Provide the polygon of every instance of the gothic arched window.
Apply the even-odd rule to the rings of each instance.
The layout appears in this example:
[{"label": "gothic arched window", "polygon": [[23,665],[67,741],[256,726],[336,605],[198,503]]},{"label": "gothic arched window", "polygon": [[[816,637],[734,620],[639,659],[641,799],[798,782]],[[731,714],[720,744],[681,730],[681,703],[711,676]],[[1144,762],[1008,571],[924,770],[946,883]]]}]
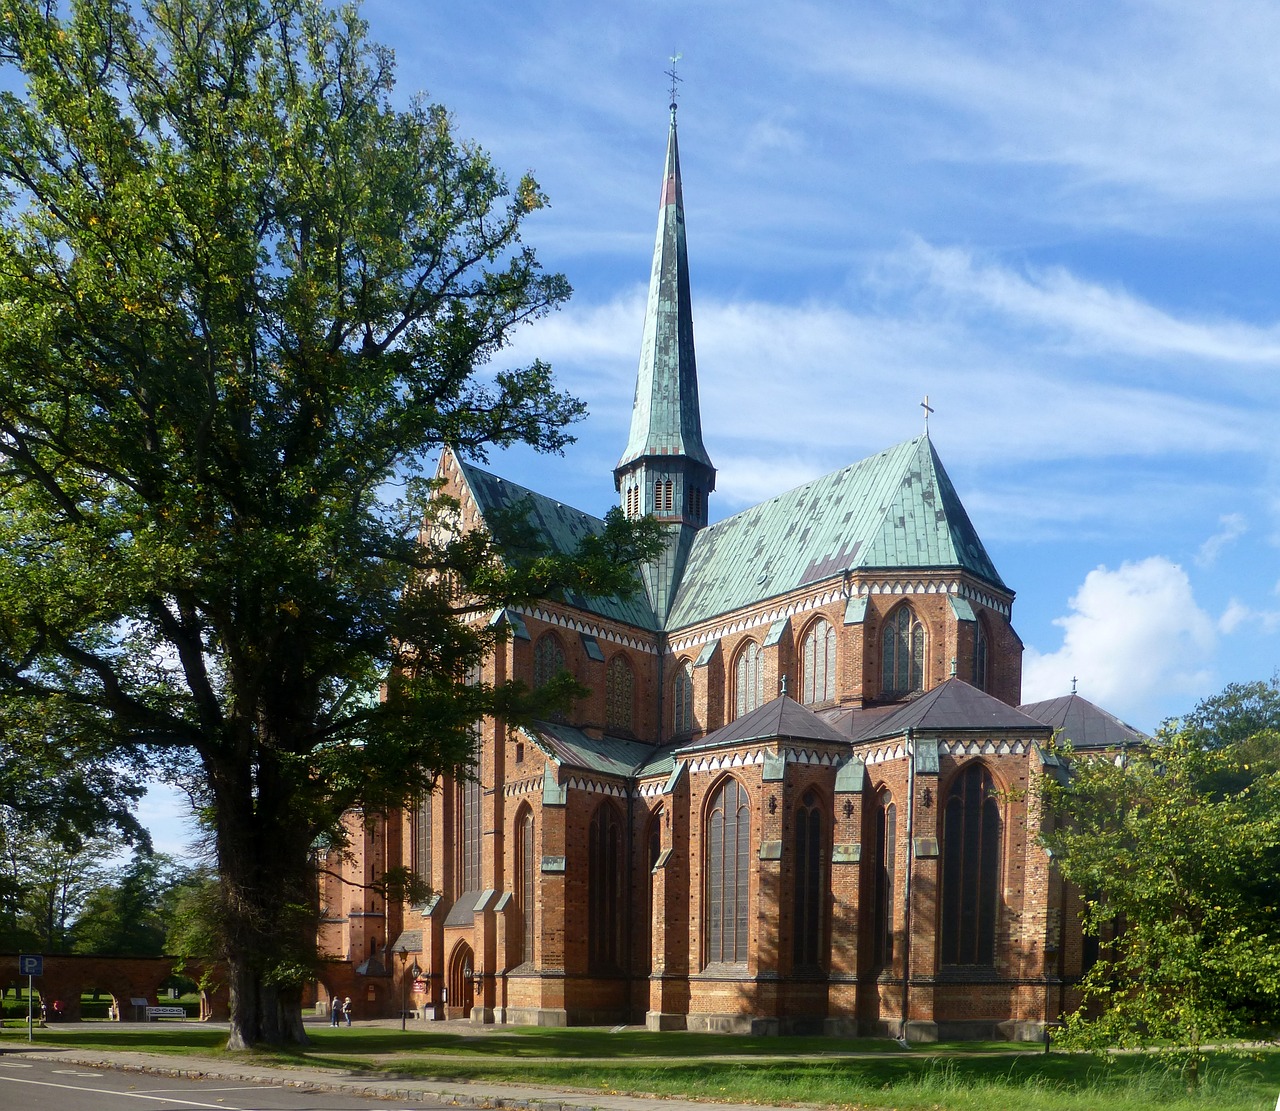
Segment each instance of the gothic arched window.
[{"label": "gothic arched window", "polygon": [[455,787],[455,845],[454,897],[458,898],[465,892],[481,890],[482,831],[481,794],[478,764]]},{"label": "gothic arched window", "polygon": [[763,701],[763,653],[759,645],[749,640],[738,656],[735,671],[735,700],[736,710],[735,717],[741,717],[759,707]]},{"label": "gothic arched window", "polygon": [[632,669],[626,657],[620,654],[611,658],[606,674],[606,720],[609,728],[629,732],[634,728],[634,678]]},{"label": "gothic arched window", "polygon": [[1001,863],[1003,854],[1001,815],[993,778],[983,764],[971,764],[952,780],[943,809],[942,835],[941,958],[943,965],[992,967],[995,961]]},{"label": "gothic arched window", "polygon": [[528,805],[522,806],[515,823],[514,902],[520,918],[519,951],[515,956],[516,965],[535,960],[535,947],[534,938],[536,897],[535,840],[534,817]]},{"label": "gothic arched window", "polygon": [[794,860],[795,866],[793,960],[796,968],[817,968],[824,960],[824,914],[826,889],[825,848],[826,835],[824,815],[816,792],[806,791],[796,815],[794,837]]},{"label": "gothic arched window", "polygon": [[987,690],[988,682],[988,642],[985,628],[981,620],[975,622],[975,639],[974,648],[973,685],[980,690]]},{"label": "gothic arched window", "polygon": [[747,793],[735,779],[729,778],[718,789],[712,799],[706,822],[704,874],[706,878],[705,921],[705,953],[707,963],[746,962],[748,949],[748,902],[751,849],[750,813]]},{"label": "gothic arched window", "polygon": [[836,696],[836,636],[834,628],[825,620],[820,619],[810,629],[804,639],[802,649],[802,700],[807,706],[833,701]]},{"label": "gothic arched window", "polygon": [[694,727],[694,716],[693,707],[694,699],[692,667],[686,660],[678,667],[673,685],[673,734],[678,735],[690,733]]},{"label": "gothic arched window", "polygon": [[432,884],[433,871],[432,862],[432,826],[433,810],[432,801],[433,795],[430,790],[424,790],[417,798],[413,810],[412,836],[413,846],[412,851],[413,869],[418,878],[428,887]]},{"label": "gothic arched window", "polygon": [[623,950],[622,939],[623,917],[622,913],[624,873],[622,865],[622,827],[614,807],[606,802],[599,806],[592,818],[588,833],[588,959],[592,971],[608,972],[619,970]]},{"label": "gothic arched window", "polygon": [[662,833],[663,811],[659,806],[654,812],[650,820],[645,841],[646,860],[648,868],[647,883],[648,909],[642,920],[645,933],[644,953],[646,970],[651,971],[654,965],[653,956],[654,939],[653,926],[657,911],[655,906],[654,889],[656,867],[662,851]]},{"label": "gothic arched window", "polygon": [[883,676],[882,689],[885,694],[905,694],[922,690],[925,654],[925,633],[923,625],[909,605],[902,605],[891,614],[884,627],[882,640]]},{"label": "gothic arched window", "polygon": [[553,632],[547,632],[540,637],[534,647],[534,687],[539,688],[546,685],[552,678],[565,668],[565,654],[559,639]]},{"label": "gothic arched window", "polygon": [[872,937],[872,968],[885,968],[892,964],[894,944],[893,923],[895,892],[897,835],[896,824],[896,807],[889,789],[883,788],[875,795],[873,813],[873,888],[871,909]]}]

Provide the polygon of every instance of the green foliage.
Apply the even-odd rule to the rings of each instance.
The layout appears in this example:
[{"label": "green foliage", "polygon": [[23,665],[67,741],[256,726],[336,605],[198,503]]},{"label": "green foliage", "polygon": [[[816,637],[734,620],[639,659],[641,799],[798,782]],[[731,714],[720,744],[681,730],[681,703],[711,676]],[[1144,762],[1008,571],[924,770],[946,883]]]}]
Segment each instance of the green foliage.
[{"label": "green foliage", "polygon": [[74,926],[72,950],[77,953],[128,956],[158,956],[167,953],[166,940],[178,895],[191,883],[191,870],[178,865],[164,854],[136,853],[131,861],[109,873],[106,881],[88,892]]},{"label": "green foliage", "polygon": [[[1165,726],[1147,751],[1130,752],[1122,762],[1100,754],[1072,754],[1069,779],[1046,786],[1048,808],[1055,818],[1044,837],[1066,879],[1085,893],[1085,930],[1108,941],[1084,981],[1085,1006],[1068,1020],[1068,1042],[1079,1045],[1130,1046],[1167,1042],[1186,1050],[1180,1058],[1194,1084],[1204,1043],[1245,1035],[1258,1024],[1280,1020],[1280,927],[1275,876],[1280,859],[1280,772],[1252,761],[1271,744],[1266,735],[1236,728],[1229,702],[1220,697],[1202,705],[1186,724]],[[1209,721],[1218,743],[1206,744]]]},{"label": "green foliage", "polygon": [[123,842],[112,836],[66,839],[58,837],[0,808],[0,946],[9,950],[31,949],[48,953],[67,953],[75,949],[76,927],[95,891],[110,880],[109,858],[120,851]]},{"label": "green foliage", "polygon": [[609,593],[635,588],[632,564],[656,551],[657,531],[614,517],[577,558],[480,534],[460,538],[448,527],[454,510],[421,475],[442,446],[481,457],[489,444],[561,450],[583,405],[556,389],[546,365],[494,369],[514,328],[557,307],[570,293],[563,276],[542,273],[520,227],[546,200],[531,177],[510,186],[482,151],[455,138],[445,109],[422,102],[394,109],[390,53],[370,43],[354,9],[331,10],[317,0],[124,0],[0,0],[0,59],[25,92],[0,94],[0,731],[123,771],[141,762],[182,782],[203,804],[218,856],[217,934],[230,966],[233,1046],[302,1039],[299,984],[313,958],[310,851],[350,807],[381,808],[403,801],[468,759],[470,723],[486,711],[517,718],[546,706],[521,688],[462,687],[459,680],[503,632],[479,618],[499,606],[555,592]]}]

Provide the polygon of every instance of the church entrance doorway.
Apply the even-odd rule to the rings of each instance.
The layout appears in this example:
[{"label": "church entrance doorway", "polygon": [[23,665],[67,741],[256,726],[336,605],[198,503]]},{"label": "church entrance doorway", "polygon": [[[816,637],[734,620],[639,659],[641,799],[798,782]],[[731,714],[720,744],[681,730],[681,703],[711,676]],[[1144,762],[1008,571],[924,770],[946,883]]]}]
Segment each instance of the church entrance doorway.
[{"label": "church entrance doorway", "polygon": [[473,975],[474,963],[472,948],[467,943],[460,943],[456,948],[450,960],[447,985],[448,997],[446,1008],[447,1017],[451,1019],[469,1018],[473,1003]]}]

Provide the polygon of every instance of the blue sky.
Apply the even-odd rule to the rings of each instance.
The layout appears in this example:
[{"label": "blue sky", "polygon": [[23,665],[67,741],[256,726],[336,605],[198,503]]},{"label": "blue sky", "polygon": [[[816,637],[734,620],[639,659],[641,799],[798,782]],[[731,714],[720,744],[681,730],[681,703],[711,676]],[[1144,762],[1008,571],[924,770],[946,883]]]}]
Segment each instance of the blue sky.
[{"label": "blue sky", "polygon": [[[597,514],[613,503],[611,470],[626,439],[666,139],[669,56],[680,53],[680,137],[705,442],[720,474],[712,514],[720,517],[920,432],[924,394],[930,396],[932,438],[1001,575],[1017,592],[1013,622],[1025,643],[1024,698],[1049,698],[1072,688],[1147,731],[1230,682],[1270,677],[1280,663],[1280,452],[1274,435],[1280,392],[1280,6],[1249,2],[885,3],[630,2],[365,0],[373,37],[395,48],[400,97],[420,93],[451,108],[458,133],[485,147],[512,178],[531,169],[552,201],[526,228],[545,266],[566,272],[576,292],[565,310],[521,332],[508,361],[545,357],[592,411],[563,460],[516,452],[490,459],[492,469]],[[145,812],[169,848],[172,807],[157,796]]]}]

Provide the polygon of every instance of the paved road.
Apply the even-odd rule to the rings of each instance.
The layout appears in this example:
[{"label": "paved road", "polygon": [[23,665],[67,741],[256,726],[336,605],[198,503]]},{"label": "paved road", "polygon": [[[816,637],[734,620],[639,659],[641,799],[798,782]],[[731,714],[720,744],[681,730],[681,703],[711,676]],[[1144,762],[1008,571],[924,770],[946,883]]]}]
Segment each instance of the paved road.
[{"label": "paved road", "polygon": [[0,1057],[0,1107],[36,1111],[189,1111],[193,1109],[215,1109],[219,1111],[361,1111],[373,1108],[394,1111],[399,1106],[410,1106],[417,1111],[428,1105],[443,1108],[444,1104],[403,1104],[330,1092],[320,1092],[262,1082],[254,1083],[216,1078],[188,1080],[136,1072],[117,1072],[42,1060],[21,1059],[8,1055]]}]

